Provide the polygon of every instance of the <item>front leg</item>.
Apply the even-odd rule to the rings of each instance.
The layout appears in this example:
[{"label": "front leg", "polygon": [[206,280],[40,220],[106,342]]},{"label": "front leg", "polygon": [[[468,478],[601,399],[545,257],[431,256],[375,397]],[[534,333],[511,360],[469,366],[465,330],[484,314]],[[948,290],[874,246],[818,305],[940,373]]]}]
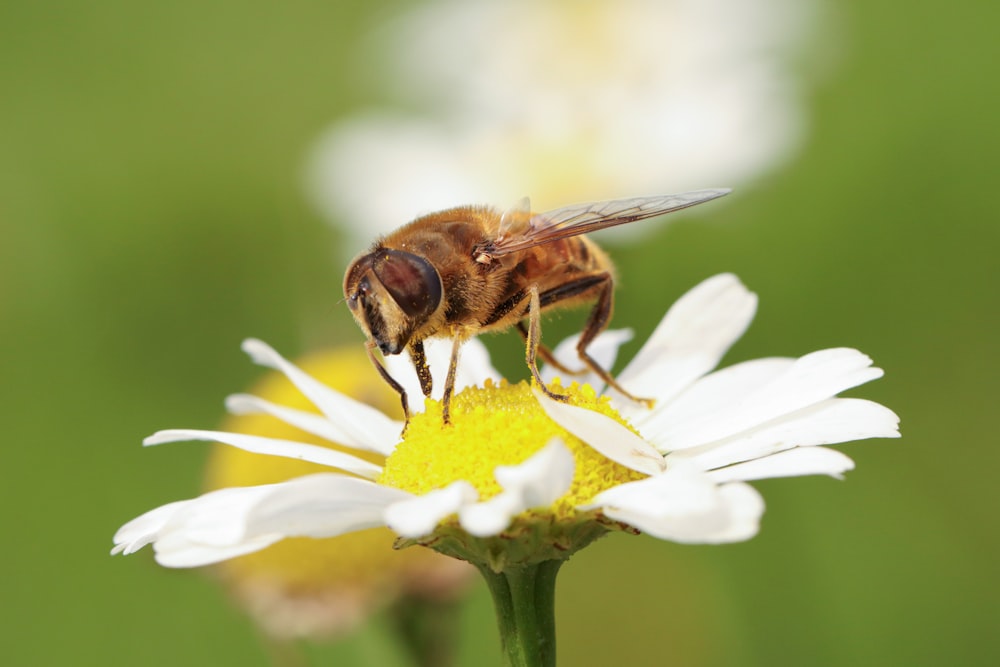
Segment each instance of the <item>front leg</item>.
[{"label": "front leg", "polygon": [[375,345],[374,341],[370,340],[366,342],[366,351],[370,360],[381,376],[400,396],[402,408],[406,424],[408,424],[410,417],[410,412],[408,406],[407,394],[405,390],[388,372],[374,354],[374,349]]},{"label": "front leg", "polygon": [[442,401],[442,408],[443,420],[445,424],[450,424],[450,407],[451,399],[453,394],[457,371],[457,366],[461,346],[464,341],[464,336],[460,335],[453,331],[452,347],[448,371],[445,384],[444,393]]},{"label": "front leg", "polygon": [[427,364],[425,351],[423,341],[415,341],[410,344],[409,348],[411,360],[414,366],[421,388],[422,392],[425,397],[430,397],[433,389],[433,379],[429,368]]}]

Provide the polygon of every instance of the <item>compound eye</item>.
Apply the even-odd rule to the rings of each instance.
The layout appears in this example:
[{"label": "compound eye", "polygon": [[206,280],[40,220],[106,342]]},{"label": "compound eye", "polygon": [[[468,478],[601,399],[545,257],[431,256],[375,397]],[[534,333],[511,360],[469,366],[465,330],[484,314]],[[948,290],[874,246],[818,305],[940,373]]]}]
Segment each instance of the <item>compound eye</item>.
[{"label": "compound eye", "polygon": [[419,320],[427,319],[437,308],[442,298],[442,285],[438,273],[426,259],[410,253],[389,249],[383,249],[373,263],[374,273],[404,313],[409,317]]},{"label": "compound eye", "polygon": [[371,287],[365,273],[370,270],[373,262],[373,254],[359,256],[349,267],[345,275],[343,291],[349,307],[353,310],[358,306],[359,301],[363,301],[369,294]]}]

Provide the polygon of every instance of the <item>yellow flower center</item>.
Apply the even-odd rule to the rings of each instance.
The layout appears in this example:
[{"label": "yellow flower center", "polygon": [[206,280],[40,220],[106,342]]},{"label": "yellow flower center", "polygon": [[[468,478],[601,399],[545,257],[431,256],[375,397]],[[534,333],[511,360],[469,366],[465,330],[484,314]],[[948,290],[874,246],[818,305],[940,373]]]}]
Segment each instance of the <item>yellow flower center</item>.
[{"label": "yellow flower center", "polygon": [[[599,492],[622,483],[641,479],[645,476],[610,460],[559,426],[548,417],[525,381],[512,385],[503,380],[498,385],[488,381],[484,388],[467,388],[452,399],[450,425],[443,425],[440,402],[428,400],[425,413],[412,415],[404,439],[387,459],[379,483],[421,495],[459,480],[466,480],[478,490],[482,501],[502,491],[494,476],[495,467],[520,464],[540,450],[555,437],[559,437],[572,452],[575,462],[575,472],[570,490],[543,513],[559,520],[576,518],[575,506],[589,501]],[[610,405],[606,397],[598,397],[589,385],[562,387],[558,381],[551,386],[554,392],[567,395],[571,404],[599,412],[630,427]]]}]

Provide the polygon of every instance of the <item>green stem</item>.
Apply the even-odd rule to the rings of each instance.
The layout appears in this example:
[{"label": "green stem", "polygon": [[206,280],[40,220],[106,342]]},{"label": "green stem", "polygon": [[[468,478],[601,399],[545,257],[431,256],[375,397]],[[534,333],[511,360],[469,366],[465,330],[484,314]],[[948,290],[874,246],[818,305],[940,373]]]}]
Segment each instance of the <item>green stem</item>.
[{"label": "green stem", "polygon": [[500,572],[495,572],[485,565],[479,566],[492,594],[497,616],[505,667],[555,667],[556,662],[555,629],[555,582],[562,560],[549,560],[522,566],[508,567]]}]

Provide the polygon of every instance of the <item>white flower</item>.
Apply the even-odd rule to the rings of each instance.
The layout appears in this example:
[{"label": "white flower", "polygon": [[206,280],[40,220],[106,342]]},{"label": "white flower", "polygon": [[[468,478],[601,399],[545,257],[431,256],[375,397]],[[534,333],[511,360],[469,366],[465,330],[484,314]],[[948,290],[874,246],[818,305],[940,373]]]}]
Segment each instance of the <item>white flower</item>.
[{"label": "white flower", "polygon": [[[336,121],[316,144],[308,171],[308,186],[321,211],[355,235],[353,250],[420,214],[464,203],[493,203],[503,206],[529,194],[541,211],[577,202],[744,183],[783,162],[799,143],[803,126],[802,95],[793,60],[811,30],[818,0],[624,0],[614,3],[580,3],[563,0],[438,0],[420,5],[377,33],[370,50],[385,66],[375,85],[396,107],[368,110]],[[639,233],[649,225],[624,227],[610,233]]]},{"label": "white flower", "polygon": [[[835,397],[837,393],[878,378],[883,374],[864,353],[845,348],[822,350],[797,359],[770,358],[744,362],[706,375],[745,330],[756,311],[756,298],[732,274],[721,274],[695,287],[673,306],[642,349],[618,377],[620,384],[639,396],[655,398],[655,409],[648,410],[609,391],[613,403],[641,434],[641,438],[606,416],[548,399],[536,391],[549,417],[608,457],[650,477],[607,489],[584,506],[659,538],[685,542],[725,542],[746,539],[756,534],[764,505],[758,493],[744,482],[757,479],[814,474],[838,476],[854,467],[846,454],[821,446],[873,437],[898,437],[898,418],[891,410],[868,400]],[[563,363],[570,363],[568,346],[555,351]]]},{"label": "white flower", "polygon": [[[455,396],[452,425],[442,426],[439,413],[412,419],[408,428],[405,456],[398,437],[402,424],[315,381],[258,340],[248,340],[243,346],[256,362],[281,371],[319,408],[322,417],[242,395],[229,400],[230,410],[269,413],[301,429],[356,449],[387,455],[385,468],[347,454],[308,444],[238,434],[191,430],[163,431],[145,440],[148,444],[194,439],[217,441],[254,452],[303,459],[351,473],[322,473],[262,486],[224,489],[160,507],[123,526],[116,535],[114,553],[130,553],[152,542],[160,564],[177,567],[204,565],[261,549],[287,536],[329,537],[373,526],[388,526],[400,536],[437,545],[450,540],[451,555],[497,557],[496,542],[477,552],[475,540],[504,534],[503,548],[514,550],[512,535],[529,535],[517,544],[517,559],[530,559],[545,540],[562,558],[598,535],[609,522],[621,522],[653,536],[683,542],[725,542],[746,539],[756,534],[764,503],[747,480],[807,474],[839,475],[854,466],[848,457],[823,445],[873,437],[898,437],[898,419],[889,409],[867,400],[834,398],[840,392],[882,376],[867,356],[850,349],[823,350],[798,359],[770,358],[746,362],[709,373],[752,320],[757,300],[733,275],[725,274],[708,279],[678,300],[618,380],[632,392],[656,399],[652,410],[608,392],[612,403],[639,433],[600,411],[607,408],[590,398],[593,410],[551,400],[536,390],[537,403],[522,384],[466,391]],[[496,376],[478,342],[469,341],[460,375],[466,383]],[[608,364],[627,334],[608,331],[594,346]],[[511,457],[511,452],[528,451],[517,465],[485,464],[475,457],[495,452]],[[549,515],[518,533],[511,521],[533,507]],[[391,469],[420,493],[402,490],[385,478]],[[525,394],[529,401],[498,408],[497,397]],[[543,434],[558,426],[574,444]],[[442,522],[457,514],[457,527],[440,534]],[[451,345],[428,345],[429,357]],[[477,489],[492,488],[483,502]]]}]

